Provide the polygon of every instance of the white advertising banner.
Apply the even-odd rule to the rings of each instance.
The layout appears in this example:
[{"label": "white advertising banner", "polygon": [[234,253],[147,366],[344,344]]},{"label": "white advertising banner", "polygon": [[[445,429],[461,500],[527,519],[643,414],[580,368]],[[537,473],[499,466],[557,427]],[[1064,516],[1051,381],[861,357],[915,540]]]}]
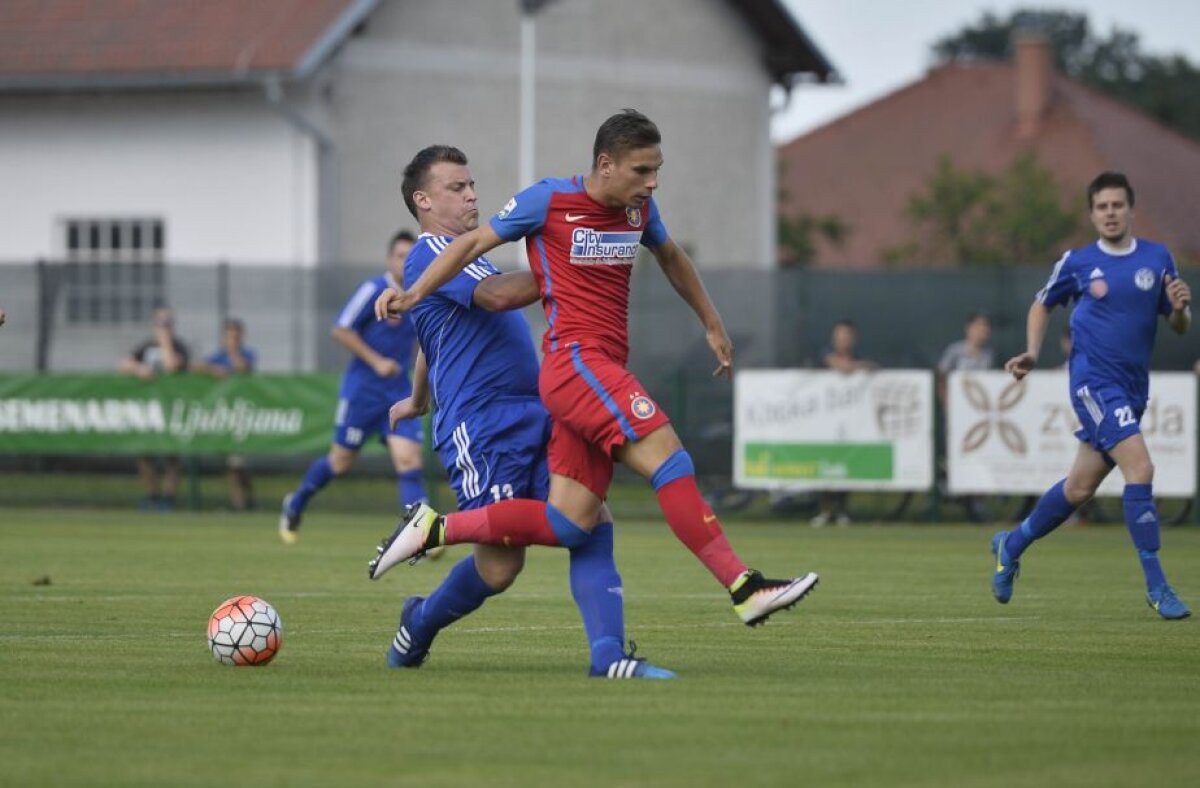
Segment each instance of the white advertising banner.
[{"label": "white advertising banner", "polygon": [[737,487],[780,490],[927,490],[933,485],[933,373],[923,370],[886,370],[845,374],[831,370],[742,370],[735,376],[734,474]]},{"label": "white advertising banner", "polygon": [[[1068,472],[1080,444],[1074,433],[1080,426],[1070,403],[1066,371],[1036,371],[1019,382],[1004,372],[954,372],[948,377],[947,444],[948,491],[952,494],[985,493],[1040,494]],[[1196,493],[1197,451],[1196,376],[1185,373],[1152,373],[1150,384],[1150,399],[1140,425],[1155,466],[1154,494],[1169,497],[1192,497]],[[1120,495],[1125,484],[1120,471],[1115,469],[1100,487],[1099,495]]]}]

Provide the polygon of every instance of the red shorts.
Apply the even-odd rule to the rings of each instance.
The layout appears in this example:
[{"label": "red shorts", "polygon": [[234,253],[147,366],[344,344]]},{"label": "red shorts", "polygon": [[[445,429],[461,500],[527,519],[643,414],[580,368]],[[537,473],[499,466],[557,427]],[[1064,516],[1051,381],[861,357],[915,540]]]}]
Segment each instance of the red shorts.
[{"label": "red shorts", "polygon": [[640,440],[670,421],[664,411],[651,399],[643,385],[621,363],[602,351],[573,344],[547,354],[542,363],[539,381],[541,399],[553,419],[553,430],[548,449],[549,471],[578,481],[602,499],[606,497],[613,473],[612,451],[627,442]]}]

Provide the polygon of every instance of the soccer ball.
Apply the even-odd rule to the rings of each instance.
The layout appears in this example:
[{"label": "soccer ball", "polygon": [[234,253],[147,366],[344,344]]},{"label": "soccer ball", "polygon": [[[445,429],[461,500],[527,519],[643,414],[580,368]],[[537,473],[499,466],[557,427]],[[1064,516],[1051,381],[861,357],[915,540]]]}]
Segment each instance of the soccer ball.
[{"label": "soccer ball", "polygon": [[220,604],[208,620],[207,641],[214,658],[223,664],[240,666],[249,665],[265,665],[277,654],[282,644],[283,625],[278,613],[270,604],[258,597],[240,594]]}]

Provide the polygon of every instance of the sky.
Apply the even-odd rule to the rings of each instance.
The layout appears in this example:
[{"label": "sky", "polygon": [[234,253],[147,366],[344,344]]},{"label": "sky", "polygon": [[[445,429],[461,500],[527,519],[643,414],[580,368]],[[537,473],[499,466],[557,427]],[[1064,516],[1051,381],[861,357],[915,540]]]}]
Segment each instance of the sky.
[{"label": "sky", "polygon": [[809,36],[843,76],[845,85],[799,85],[784,107],[781,90],[772,124],[772,138],[782,143],[848,113],[924,76],[931,63],[931,44],[937,40],[978,21],[987,10],[1004,19],[1015,10],[1029,8],[1087,12],[1092,33],[1104,38],[1114,26],[1139,34],[1142,52],[1155,55],[1181,54],[1200,65],[1200,2],[1189,0],[1052,0],[1041,2],[998,0],[810,0],[784,0]]}]

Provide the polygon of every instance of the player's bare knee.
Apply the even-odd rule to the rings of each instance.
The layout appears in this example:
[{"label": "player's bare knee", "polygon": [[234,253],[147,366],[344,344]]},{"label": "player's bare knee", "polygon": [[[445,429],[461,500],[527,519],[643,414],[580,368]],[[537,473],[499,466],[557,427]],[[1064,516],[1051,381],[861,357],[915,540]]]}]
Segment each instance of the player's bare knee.
[{"label": "player's bare knee", "polygon": [[1094,495],[1099,485],[1100,481],[1073,479],[1068,477],[1063,485],[1063,494],[1069,503],[1076,507],[1081,505],[1091,499]]},{"label": "player's bare knee", "polygon": [[1153,462],[1147,457],[1126,464],[1128,465],[1122,468],[1122,472],[1124,476],[1127,484],[1152,484],[1155,470]]},{"label": "player's bare knee", "polygon": [[491,588],[498,593],[507,590],[523,570],[525,558],[525,551],[514,549],[495,549],[491,550],[476,550],[475,555],[476,569],[483,581]]},{"label": "player's bare knee", "polygon": [[340,476],[344,475],[350,471],[355,463],[356,455],[352,453],[335,451],[329,454],[328,458],[330,469],[335,476]]}]

